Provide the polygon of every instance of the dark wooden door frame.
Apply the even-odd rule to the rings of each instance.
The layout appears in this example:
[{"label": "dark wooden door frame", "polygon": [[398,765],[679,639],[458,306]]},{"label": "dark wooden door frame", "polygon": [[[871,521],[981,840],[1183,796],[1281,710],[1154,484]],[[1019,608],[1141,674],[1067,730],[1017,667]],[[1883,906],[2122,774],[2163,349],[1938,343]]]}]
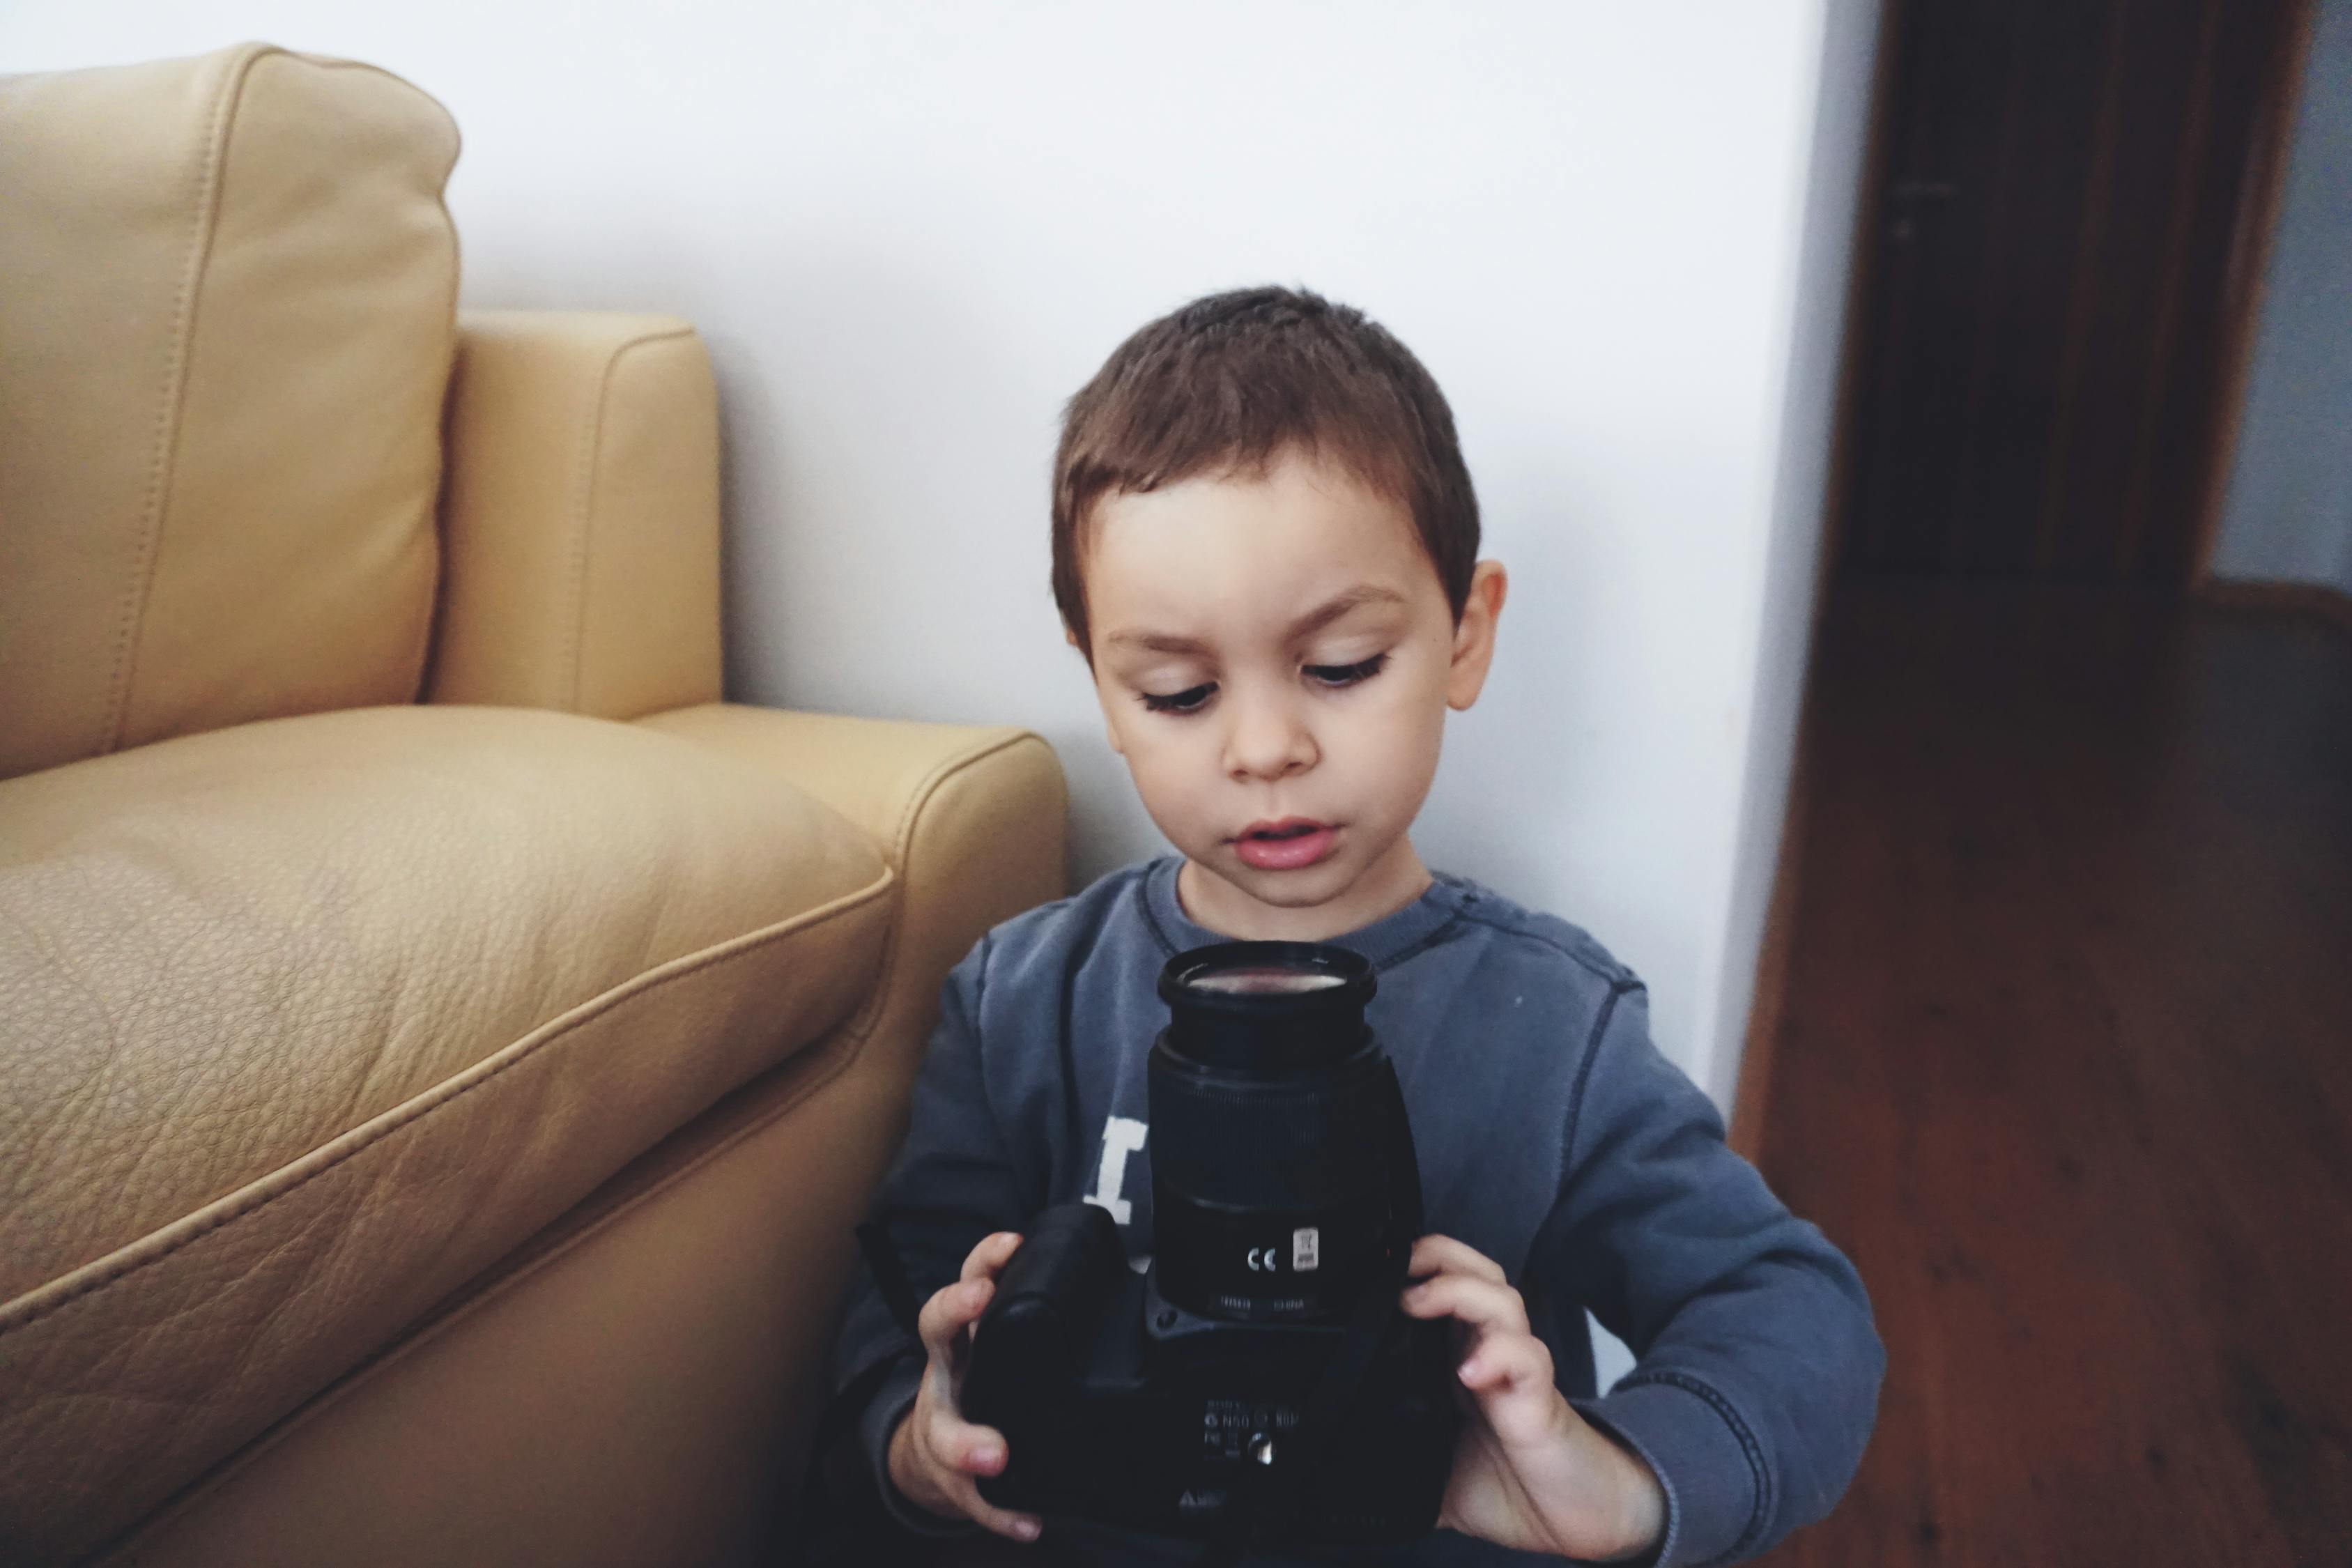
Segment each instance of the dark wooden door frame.
[{"label": "dark wooden door frame", "polygon": [[[2312,30],[2313,0],[2288,0],[2287,45],[2274,56],[2248,153],[2250,162],[2233,221],[2219,369],[2221,385],[2207,436],[2210,450],[2198,510],[2188,590],[2206,584],[2226,492]],[[1815,574],[1815,617],[1843,552],[1851,516],[1857,414],[1866,375],[1869,331],[1883,283],[1878,237],[1886,220],[1893,141],[1893,104],[1904,26],[1916,0],[1881,0],[1862,189],[1855,211],[1822,541]],[[2209,5],[2227,5],[2231,0],[2205,0]]]}]

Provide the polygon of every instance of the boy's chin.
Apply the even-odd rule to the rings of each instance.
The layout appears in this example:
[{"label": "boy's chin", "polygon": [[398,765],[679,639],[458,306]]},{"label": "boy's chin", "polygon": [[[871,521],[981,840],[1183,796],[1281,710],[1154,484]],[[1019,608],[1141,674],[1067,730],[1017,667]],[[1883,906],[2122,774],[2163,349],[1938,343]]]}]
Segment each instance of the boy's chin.
[{"label": "boy's chin", "polygon": [[1347,887],[1310,887],[1304,872],[1268,872],[1247,870],[1243,879],[1226,875],[1223,879],[1258,903],[1287,910],[1311,910],[1328,903],[1345,892]]},{"label": "boy's chin", "polygon": [[1257,903],[1286,911],[1309,910],[1344,900],[1360,879],[1363,868],[1352,864],[1344,853],[1300,868],[1277,870],[1252,867],[1239,858],[1229,846],[1223,846],[1218,858],[1202,865],[1227,886]]}]

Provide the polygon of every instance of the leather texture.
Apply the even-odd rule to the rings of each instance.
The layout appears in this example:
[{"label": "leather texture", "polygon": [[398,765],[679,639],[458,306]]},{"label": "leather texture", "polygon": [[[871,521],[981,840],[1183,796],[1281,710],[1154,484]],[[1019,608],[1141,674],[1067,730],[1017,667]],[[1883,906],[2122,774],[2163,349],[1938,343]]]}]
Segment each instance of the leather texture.
[{"label": "leather texture", "polygon": [[44,916],[0,923],[0,1013],[34,1048],[0,1053],[8,1161],[0,1223],[0,1561],[45,1561],[87,1550],[268,1426],[681,1124],[869,1001],[887,941],[893,874],[866,835],[769,773],[638,727],[529,710],[412,706],[247,724],[0,784],[0,908]]},{"label": "leather texture", "polygon": [[448,473],[444,511],[445,586],[426,695],[431,701],[529,705],[619,720],[717,700],[720,689],[718,420],[708,353],[689,325],[674,317],[603,313],[486,312],[463,317],[447,415]]},{"label": "leather texture", "polygon": [[0,342],[7,345],[0,415],[0,778],[173,735],[268,717],[415,698],[435,592],[440,410],[452,351],[457,248],[441,192],[458,150],[455,125],[433,100],[382,70],[249,45],[190,60],[0,79]]},{"label": "leather texture", "polygon": [[912,1067],[931,1030],[946,971],[989,926],[1063,891],[1065,799],[1060,769],[1042,740],[1019,731],[911,724],[713,706],[646,721],[835,805],[866,831],[898,877],[887,964],[867,1004],[824,1039],[738,1091],[629,1168],[402,1342],[352,1374],[188,1493],[102,1561],[157,1568],[333,1563],[353,1568],[562,1563],[574,1568],[773,1561],[768,1539],[824,1397],[825,1363],[854,1248],[850,1232],[902,1134]]}]

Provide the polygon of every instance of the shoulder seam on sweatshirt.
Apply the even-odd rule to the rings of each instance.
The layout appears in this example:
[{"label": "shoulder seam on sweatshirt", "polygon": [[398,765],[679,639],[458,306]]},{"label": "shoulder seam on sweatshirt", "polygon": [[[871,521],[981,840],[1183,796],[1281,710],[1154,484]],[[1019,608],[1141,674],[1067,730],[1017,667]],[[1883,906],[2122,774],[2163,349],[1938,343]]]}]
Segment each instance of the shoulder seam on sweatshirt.
[{"label": "shoulder seam on sweatshirt", "polygon": [[1465,895],[1465,901],[1434,928],[1421,938],[1375,965],[1376,971],[1385,972],[1433,948],[1456,926],[1467,918],[1467,910],[1476,896],[1474,891]]},{"label": "shoulder seam on sweatshirt", "polygon": [[1618,990],[1640,983],[1621,967],[1607,966],[1534,929],[1495,920],[1473,913],[1466,908],[1455,916],[1507,935],[1523,938],[1555,952]]},{"label": "shoulder seam on sweatshirt", "polygon": [[1648,1384],[1664,1384],[1682,1389],[1706,1403],[1735,1434],[1750,1466],[1757,1493],[1748,1522],[1729,1547],[1695,1568],[1709,1568],[1738,1560],[1760,1535],[1771,1517],[1774,1492],[1770,1469],[1765,1462],[1760,1443],[1727,1397],[1704,1381],[1679,1372],[1661,1370],[1648,1373],[1634,1372],[1619,1382],[1618,1390]]},{"label": "shoulder seam on sweatshirt", "polygon": [[1567,1125],[1564,1131],[1561,1155],[1561,1179],[1565,1184],[1573,1167],[1577,1140],[1589,1082],[1619,1001],[1628,993],[1641,988],[1639,982],[1621,981],[1614,983],[1597,1016],[1586,1043],[1570,1094]]}]

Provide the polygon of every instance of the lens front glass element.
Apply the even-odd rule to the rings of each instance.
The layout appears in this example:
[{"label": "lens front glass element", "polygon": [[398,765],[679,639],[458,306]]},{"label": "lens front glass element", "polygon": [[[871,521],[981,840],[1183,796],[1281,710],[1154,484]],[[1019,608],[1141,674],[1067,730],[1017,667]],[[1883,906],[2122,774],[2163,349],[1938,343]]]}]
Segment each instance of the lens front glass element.
[{"label": "lens front glass element", "polygon": [[1264,965],[1244,965],[1198,973],[1185,977],[1186,989],[1214,994],[1270,995],[1304,994],[1337,987],[1346,983],[1342,975],[1317,970]]},{"label": "lens front glass element", "polygon": [[1179,1054],[1205,1068],[1231,1068],[1255,1073],[1281,1073],[1332,1066],[1360,1049],[1364,1040],[1364,1009],[1377,987],[1372,967],[1362,956],[1338,946],[1293,942],[1230,942],[1192,950],[1171,959],[1159,977],[1158,993],[1171,1008],[1171,1040]]}]

